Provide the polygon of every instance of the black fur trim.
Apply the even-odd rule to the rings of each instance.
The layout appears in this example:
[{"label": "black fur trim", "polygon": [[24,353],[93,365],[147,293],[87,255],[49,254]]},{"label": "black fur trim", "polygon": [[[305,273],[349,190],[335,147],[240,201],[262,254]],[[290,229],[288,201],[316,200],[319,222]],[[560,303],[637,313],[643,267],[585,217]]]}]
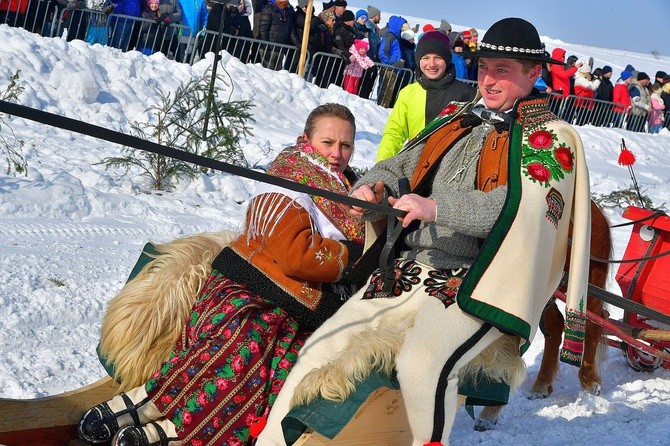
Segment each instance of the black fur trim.
[{"label": "black fur trim", "polygon": [[330,287],[324,287],[321,299],[315,311],[311,310],[301,303],[293,296],[282,289],[271,279],[245,260],[230,247],[225,247],[213,262],[212,267],[230,279],[243,284],[252,292],[274,303],[289,313],[300,325],[303,330],[313,331],[317,328],[329,317],[333,315],[346,300],[339,295]]}]

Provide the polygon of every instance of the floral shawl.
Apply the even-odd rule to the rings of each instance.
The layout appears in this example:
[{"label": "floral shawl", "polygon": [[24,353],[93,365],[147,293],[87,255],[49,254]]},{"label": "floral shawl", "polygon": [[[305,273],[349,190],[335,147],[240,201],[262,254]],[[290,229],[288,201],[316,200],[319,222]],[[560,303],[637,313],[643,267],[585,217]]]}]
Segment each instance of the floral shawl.
[{"label": "floral shawl", "polygon": [[[267,174],[291,180],[301,184],[328,190],[347,195],[352,185],[347,176],[335,170],[322,155],[301,136],[297,141],[296,145],[285,148],[270,165]],[[310,196],[314,203],[327,219],[340,230],[347,240],[363,243],[364,238],[364,224],[362,220],[350,215],[348,206],[322,197]]]}]

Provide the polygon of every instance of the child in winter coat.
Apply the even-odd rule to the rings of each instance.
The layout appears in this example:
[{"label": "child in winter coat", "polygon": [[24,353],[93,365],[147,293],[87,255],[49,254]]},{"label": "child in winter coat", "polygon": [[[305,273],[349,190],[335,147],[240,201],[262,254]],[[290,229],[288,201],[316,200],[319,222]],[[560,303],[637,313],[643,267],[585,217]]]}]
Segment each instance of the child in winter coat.
[{"label": "child in winter coat", "polygon": [[365,70],[374,66],[374,63],[367,53],[369,49],[369,42],[367,38],[362,39],[355,39],[354,44],[350,47],[349,52],[352,56],[352,61],[346,66],[344,74],[343,89],[353,94],[357,94],[359,89],[361,79]]},{"label": "child in winter coat", "polygon": [[652,88],[651,101],[651,110],[648,115],[649,133],[658,133],[661,129],[663,125],[664,114],[663,111],[665,107],[664,102],[661,96],[662,89],[659,84],[655,83]]},{"label": "child in winter coat", "polygon": [[153,21],[153,23],[149,22],[142,22],[140,30],[140,38],[137,46],[139,51],[146,55],[151,55],[157,50],[161,50],[167,54],[167,46],[165,40],[167,27],[172,23],[171,18],[169,13],[164,13],[160,8],[160,0],[146,0],[146,7],[141,14],[141,17]]}]

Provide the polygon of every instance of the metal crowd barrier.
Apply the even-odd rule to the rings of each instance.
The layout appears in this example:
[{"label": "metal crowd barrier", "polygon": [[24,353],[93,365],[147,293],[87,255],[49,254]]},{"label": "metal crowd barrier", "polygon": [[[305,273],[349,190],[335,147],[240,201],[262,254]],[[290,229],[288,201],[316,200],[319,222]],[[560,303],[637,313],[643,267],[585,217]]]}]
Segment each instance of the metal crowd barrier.
[{"label": "metal crowd barrier", "polygon": [[[392,107],[400,89],[414,81],[414,74],[412,70],[379,63],[375,63],[375,66],[364,71],[356,93],[361,97],[374,100],[380,105],[387,107]],[[341,56],[330,53],[318,52],[313,55],[311,63],[306,71],[306,79],[322,88],[327,88],[331,83],[342,87],[346,62]]]},{"label": "metal crowd barrier", "polygon": [[7,24],[12,27],[20,27],[44,36],[49,36],[52,23],[58,15],[58,4],[50,0],[2,0],[2,9],[0,9],[0,24]]},{"label": "metal crowd barrier", "polygon": [[114,47],[126,51],[136,49],[148,55],[161,50],[168,58],[177,60],[181,62],[190,62],[192,57],[194,37],[189,26],[171,23],[168,27],[162,28],[152,20],[139,17],[117,14],[111,14],[107,16],[100,11],[88,9],[76,9],[72,10],[62,9],[57,24],[52,29],[50,36],[65,35],[67,41],[78,39],[92,44],[97,43]]},{"label": "metal crowd barrier", "polygon": [[559,94],[552,93],[550,95],[550,109],[558,116],[564,120],[574,125],[581,126],[589,124],[595,126],[602,127],[625,128],[630,116],[625,113],[617,113],[617,104],[610,102],[601,100],[570,95],[564,98]]},{"label": "metal crowd barrier", "polygon": [[[170,59],[192,64],[214,49],[218,32],[204,30],[195,35],[189,27],[173,23],[166,28],[162,28],[152,20],[131,16],[112,14],[106,16],[98,10],[84,9],[68,10],[54,0],[2,0],[3,7],[0,11],[0,24],[23,28],[46,37],[55,37],[65,35],[68,41],[76,39],[113,46],[124,51],[136,49],[146,54],[162,51]],[[645,131],[646,118],[618,112],[616,103],[571,95],[566,97],[552,93],[549,102],[551,110],[558,116],[574,125],[591,125],[603,127],[624,128],[635,131]],[[285,45],[244,37],[222,34],[222,49],[246,63],[260,63],[268,69],[297,72],[299,57],[299,49],[290,45]],[[385,107],[392,107],[401,88],[414,81],[414,73],[408,69],[377,63],[375,67],[365,70],[356,93],[361,97],[373,100]],[[324,89],[332,84],[343,86],[345,63],[343,57],[330,53],[320,52],[307,56],[306,79]],[[664,113],[664,127],[670,129],[670,113]],[[459,79],[465,82],[477,87],[477,81]]]},{"label": "metal crowd barrier", "polygon": [[[300,54],[299,49],[294,46],[265,41],[222,33],[221,48],[244,63],[260,63],[265,67],[276,71],[284,69],[297,74]],[[219,32],[204,29],[197,34],[195,44],[197,51],[191,63],[203,58],[206,53],[215,51],[216,41]],[[306,63],[310,63],[310,55],[308,51]]]}]

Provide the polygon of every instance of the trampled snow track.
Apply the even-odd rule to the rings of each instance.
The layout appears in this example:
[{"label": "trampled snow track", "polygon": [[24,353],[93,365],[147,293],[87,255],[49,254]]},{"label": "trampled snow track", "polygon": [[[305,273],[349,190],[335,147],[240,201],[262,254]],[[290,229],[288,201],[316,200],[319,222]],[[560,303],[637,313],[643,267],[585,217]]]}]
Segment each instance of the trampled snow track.
[{"label": "trampled snow track", "polygon": [[[6,361],[0,365],[0,374],[13,377],[0,384],[0,393],[22,395],[27,398],[59,393],[73,386],[67,382],[79,373],[82,378],[75,386],[87,385],[87,376],[104,376],[95,354],[100,325],[107,302],[120,290],[141,251],[143,244],[150,240],[170,238],[164,233],[166,225],[147,222],[128,222],[111,219],[88,222],[43,220],[1,219],[0,225],[0,344]],[[88,340],[86,349],[79,348],[82,339]]]},{"label": "trampled snow track", "polygon": [[25,239],[27,237],[31,237],[69,239],[75,240],[82,237],[106,236],[119,237],[119,236],[148,237],[152,232],[145,228],[117,226],[112,226],[98,223],[76,222],[47,222],[37,224],[33,222],[10,222],[4,221],[0,228],[0,235],[3,239],[0,243],[13,238]]}]

